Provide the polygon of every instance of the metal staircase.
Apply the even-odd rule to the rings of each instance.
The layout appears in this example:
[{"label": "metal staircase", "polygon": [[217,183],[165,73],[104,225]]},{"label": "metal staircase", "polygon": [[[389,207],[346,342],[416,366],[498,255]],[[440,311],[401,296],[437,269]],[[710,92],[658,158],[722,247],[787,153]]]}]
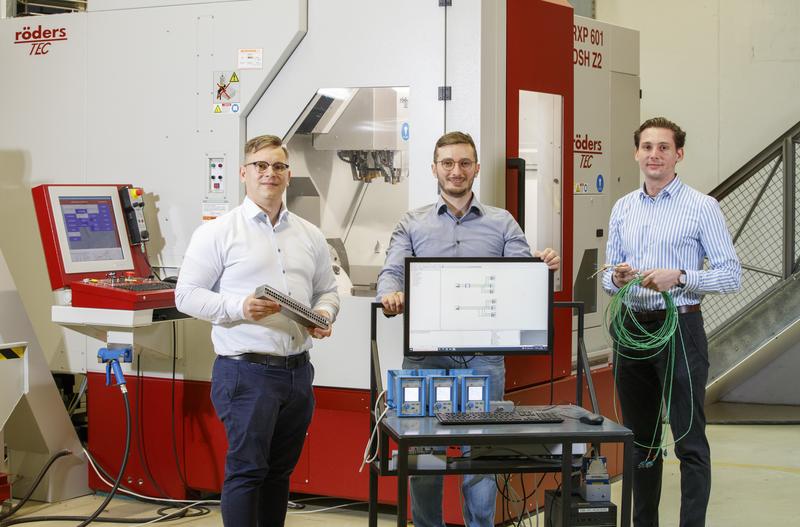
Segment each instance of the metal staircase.
[{"label": "metal staircase", "polygon": [[710,367],[706,403],[714,403],[800,342],[800,217],[796,214],[800,203],[800,127],[799,122],[709,194],[718,200],[727,220],[742,267],[742,290],[737,295],[709,295],[703,300],[703,311],[709,338],[709,353]]}]

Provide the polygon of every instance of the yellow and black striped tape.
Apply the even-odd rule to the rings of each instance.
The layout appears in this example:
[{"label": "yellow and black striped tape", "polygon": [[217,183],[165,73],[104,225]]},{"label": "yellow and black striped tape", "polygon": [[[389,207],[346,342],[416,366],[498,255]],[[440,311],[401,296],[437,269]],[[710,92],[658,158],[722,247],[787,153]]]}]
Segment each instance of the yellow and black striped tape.
[{"label": "yellow and black striped tape", "polygon": [[22,347],[16,347],[10,348],[0,349],[0,360],[17,359],[23,357],[25,352],[26,348],[21,346]]}]

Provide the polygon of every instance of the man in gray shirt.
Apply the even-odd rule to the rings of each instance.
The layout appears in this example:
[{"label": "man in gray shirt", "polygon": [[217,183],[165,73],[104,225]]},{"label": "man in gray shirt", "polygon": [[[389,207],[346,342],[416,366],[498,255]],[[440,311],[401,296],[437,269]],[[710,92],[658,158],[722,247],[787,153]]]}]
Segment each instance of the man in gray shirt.
[{"label": "man in gray shirt", "polygon": [[[406,257],[531,257],[531,252],[522,230],[508,211],[479,203],[472,191],[472,185],[480,170],[475,145],[470,135],[462,132],[452,132],[444,135],[437,141],[433,157],[432,171],[438,182],[441,195],[436,203],[407,212],[393,232],[385,263],[378,277],[378,300],[383,304],[385,313],[391,315],[404,312],[404,261]],[[462,486],[464,519],[467,525],[492,527],[494,523],[496,489],[494,475],[465,475]],[[412,476],[410,483],[414,526],[423,527],[443,527],[442,510],[442,476]],[[505,372],[503,356],[477,356],[470,359],[466,366],[490,377],[490,400],[503,400],[505,388]],[[403,368],[411,369],[432,368],[440,369],[463,368],[466,363],[446,356],[404,358]],[[559,268],[560,258],[553,249],[533,253],[555,270]]]}]

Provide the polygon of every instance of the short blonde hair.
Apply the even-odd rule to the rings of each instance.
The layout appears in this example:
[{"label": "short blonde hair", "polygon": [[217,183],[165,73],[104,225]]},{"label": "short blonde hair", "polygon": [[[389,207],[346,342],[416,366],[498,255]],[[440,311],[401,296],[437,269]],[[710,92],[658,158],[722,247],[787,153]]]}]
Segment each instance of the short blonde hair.
[{"label": "short blonde hair", "polygon": [[244,155],[255,153],[266,148],[282,148],[288,161],[289,156],[288,150],[280,137],[273,135],[261,135],[251,139],[245,144],[244,151]]}]

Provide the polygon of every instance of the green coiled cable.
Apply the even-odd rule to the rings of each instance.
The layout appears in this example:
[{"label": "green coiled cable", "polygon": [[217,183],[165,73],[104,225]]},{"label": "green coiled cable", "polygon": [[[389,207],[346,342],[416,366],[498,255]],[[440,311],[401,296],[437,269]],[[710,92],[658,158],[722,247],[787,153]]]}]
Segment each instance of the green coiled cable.
[{"label": "green coiled cable", "polygon": [[[637,277],[626,284],[612,297],[605,314],[605,326],[614,341],[615,362],[617,355],[629,360],[648,360],[667,350],[667,364],[661,397],[663,404],[659,406],[656,422],[660,424],[666,406],[666,418],[664,424],[669,424],[675,363],[676,332],[681,341],[687,372],[689,367],[678,320],[678,311],[671,294],[667,292],[661,292],[665,307],[665,321],[656,331],[649,331],[639,323],[626,303],[626,299],[632,288],[640,286],[643,278]],[[656,424],[650,444],[644,444],[634,441],[636,445],[649,450],[647,458],[643,464],[651,467],[658,452],[676,443],[689,433],[693,419],[693,404],[691,404],[689,426],[686,431],[672,443],[666,444],[666,427],[662,427],[660,441],[656,444],[659,428]],[[633,350],[649,351],[656,350],[648,355],[642,356],[623,353],[621,347]],[[616,411],[617,366],[614,370],[614,410]],[[690,373],[688,377],[690,392],[689,400],[693,402],[693,392]]]}]

